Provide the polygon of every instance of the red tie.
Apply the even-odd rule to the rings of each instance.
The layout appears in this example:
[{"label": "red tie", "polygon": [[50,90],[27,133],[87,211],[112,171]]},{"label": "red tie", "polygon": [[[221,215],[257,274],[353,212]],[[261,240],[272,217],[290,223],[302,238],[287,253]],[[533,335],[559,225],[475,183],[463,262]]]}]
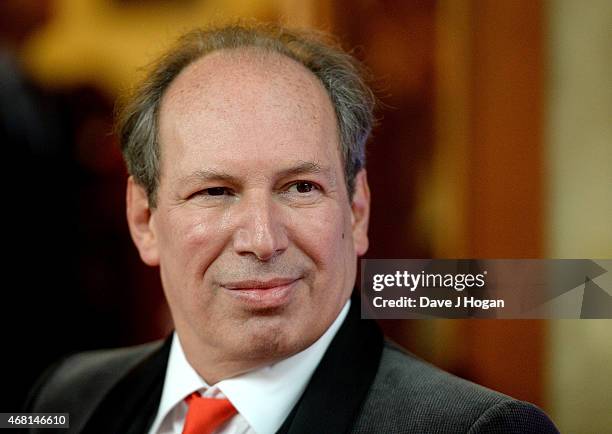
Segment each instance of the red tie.
[{"label": "red tie", "polygon": [[229,400],[202,397],[199,392],[195,392],[184,399],[188,406],[188,410],[183,430],[183,434],[211,434],[219,427],[237,413],[237,411]]}]

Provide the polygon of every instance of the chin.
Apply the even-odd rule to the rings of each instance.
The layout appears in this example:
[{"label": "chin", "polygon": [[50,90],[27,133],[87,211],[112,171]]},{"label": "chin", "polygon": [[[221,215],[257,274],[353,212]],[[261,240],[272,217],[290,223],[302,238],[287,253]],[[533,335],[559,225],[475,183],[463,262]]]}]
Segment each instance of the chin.
[{"label": "chin", "polygon": [[[295,330],[295,324],[284,324],[285,328],[280,324],[265,324],[265,321],[258,321],[258,324],[250,324],[249,329],[244,331],[241,335],[240,343],[236,346],[236,350],[240,353],[243,358],[251,360],[260,360],[264,363],[272,363],[277,360],[288,357],[303,350],[315,341],[316,337],[310,341],[303,331]],[[290,331],[286,326],[292,326]]]}]

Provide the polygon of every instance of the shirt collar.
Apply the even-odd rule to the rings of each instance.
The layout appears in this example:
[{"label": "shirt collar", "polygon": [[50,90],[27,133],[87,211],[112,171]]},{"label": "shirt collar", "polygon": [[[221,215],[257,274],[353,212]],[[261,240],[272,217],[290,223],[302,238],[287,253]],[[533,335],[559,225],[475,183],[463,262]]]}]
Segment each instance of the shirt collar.
[{"label": "shirt collar", "polygon": [[256,433],[273,433],[278,430],[304,391],[313,373],[348,313],[350,302],[349,298],[335,320],[321,337],[306,349],[286,359],[241,375],[224,380],[211,387],[203,380],[188,362],[176,333],[173,339],[160,404],[153,428],[160,425],[168,413],[188,395],[197,390],[210,389],[206,395],[216,396],[218,390],[229,399],[237,410],[246,420]]}]

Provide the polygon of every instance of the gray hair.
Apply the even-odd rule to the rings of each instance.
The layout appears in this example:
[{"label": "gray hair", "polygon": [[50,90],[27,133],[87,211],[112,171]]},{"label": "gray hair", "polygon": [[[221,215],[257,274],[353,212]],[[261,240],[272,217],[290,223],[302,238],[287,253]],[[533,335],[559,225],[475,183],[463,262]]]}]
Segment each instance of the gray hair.
[{"label": "gray hair", "polygon": [[349,198],[353,197],[356,173],[365,166],[365,145],[372,129],[375,98],[366,83],[364,69],[356,59],[346,52],[328,35],[319,32],[289,29],[273,24],[251,23],[242,23],[220,27],[194,30],[181,37],[173,48],[157,61],[146,78],[127,98],[117,116],[117,127],[121,148],[129,173],[147,192],[150,208],[156,208],[156,195],[160,173],[160,150],[158,140],[158,116],[160,104],[165,91],[182,70],[195,61],[215,51],[245,47],[254,47],[284,55],[302,64],[318,78],[325,88],[335,109],[346,182]]}]

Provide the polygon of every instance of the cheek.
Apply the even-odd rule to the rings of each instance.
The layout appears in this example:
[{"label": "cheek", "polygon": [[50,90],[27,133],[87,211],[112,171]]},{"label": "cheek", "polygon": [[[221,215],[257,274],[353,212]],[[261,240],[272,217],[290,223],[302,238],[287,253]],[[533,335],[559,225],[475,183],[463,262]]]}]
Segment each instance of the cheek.
[{"label": "cheek", "polygon": [[337,206],[315,212],[305,214],[293,219],[292,230],[294,237],[294,241],[300,249],[304,251],[315,263],[319,269],[336,269],[346,255],[345,250],[351,239],[350,228],[350,218],[348,227],[344,212]]},{"label": "cheek", "polygon": [[211,218],[202,213],[184,212],[180,215],[169,213],[162,223],[164,228],[160,233],[161,266],[165,273],[173,282],[167,282],[173,286],[190,287],[188,280],[199,282],[210,264],[223,248],[224,239],[222,225],[218,224],[224,219]]}]

